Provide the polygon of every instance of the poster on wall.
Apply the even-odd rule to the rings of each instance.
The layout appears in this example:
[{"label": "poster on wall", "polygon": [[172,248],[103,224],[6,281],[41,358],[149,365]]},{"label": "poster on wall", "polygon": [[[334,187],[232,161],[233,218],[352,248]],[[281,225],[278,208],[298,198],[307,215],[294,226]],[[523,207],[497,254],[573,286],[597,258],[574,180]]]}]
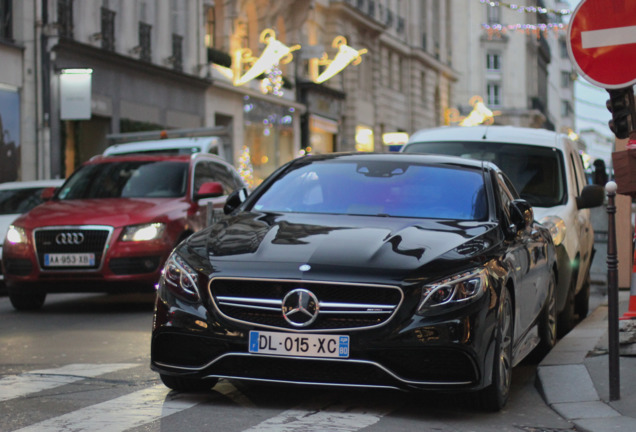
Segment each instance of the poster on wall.
[{"label": "poster on wall", "polygon": [[19,149],[20,141],[20,100],[18,92],[10,89],[0,88],[0,182],[15,181],[18,179],[18,171],[20,164],[20,153]]}]

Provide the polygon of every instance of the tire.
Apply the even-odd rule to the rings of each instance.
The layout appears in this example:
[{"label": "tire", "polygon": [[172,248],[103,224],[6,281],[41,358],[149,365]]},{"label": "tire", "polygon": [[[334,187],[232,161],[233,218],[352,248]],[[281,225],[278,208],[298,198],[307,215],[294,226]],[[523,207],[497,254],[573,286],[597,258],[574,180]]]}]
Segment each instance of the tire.
[{"label": "tire", "polygon": [[186,378],[169,375],[161,374],[160,375],[161,380],[165,386],[173,390],[184,392],[205,392],[211,390],[218,380],[216,379],[200,379]]},{"label": "tire", "polygon": [[547,300],[540,314],[538,326],[540,341],[534,352],[536,356],[542,358],[555,346],[557,339],[557,320],[556,287],[556,280],[554,274],[552,274],[549,283]]},{"label": "tire", "polygon": [[45,301],[46,297],[46,293],[42,292],[30,292],[26,293],[9,290],[9,298],[12,305],[16,310],[21,311],[30,311],[39,310],[43,305]]},{"label": "tire", "polygon": [[575,296],[575,312],[581,320],[585,318],[588,314],[589,310],[589,304],[591,284],[590,274],[588,270],[582,287],[580,292]]},{"label": "tire", "polygon": [[499,411],[504,407],[508,400],[510,392],[512,375],[512,363],[513,329],[514,317],[511,297],[507,289],[503,289],[500,301],[501,305],[496,332],[495,354],[493,359],[492,370],[492,381],[490,385],[482,390],[477,395],[478,401],[484,411],[495,412]]},{"label": "tire", "polygon": [[566,299],[566,303],[564,309],[560,313],[558,317],[557,327],[558,331],[558,337],[561,338],[566,335],[569,331],[573,329],[576,323],[574,285],[576,282],[576,275],[573,275],[573,281],[569,288],[568,294]]}]

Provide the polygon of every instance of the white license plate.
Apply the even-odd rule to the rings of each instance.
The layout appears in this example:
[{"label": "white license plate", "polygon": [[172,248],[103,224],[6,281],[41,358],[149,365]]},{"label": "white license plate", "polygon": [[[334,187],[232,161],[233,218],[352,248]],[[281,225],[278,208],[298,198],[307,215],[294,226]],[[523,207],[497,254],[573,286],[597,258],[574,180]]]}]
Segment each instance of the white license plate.
[{"label": "white license plate", "polygon": [[53,254],[44,254],[45,267],[90,267],[95,265],[95,253],[75,253],[71,254],[53,253]]},{"label": "white license plate", "polygon": [[350,340],[349,336],[341,335],[310,334],[294,333],[286,333],[259,331],[250,331],[249,346],[249,352],[256,353],[289,356],[326,357],[347,358],[349,355],[349,344]]}]

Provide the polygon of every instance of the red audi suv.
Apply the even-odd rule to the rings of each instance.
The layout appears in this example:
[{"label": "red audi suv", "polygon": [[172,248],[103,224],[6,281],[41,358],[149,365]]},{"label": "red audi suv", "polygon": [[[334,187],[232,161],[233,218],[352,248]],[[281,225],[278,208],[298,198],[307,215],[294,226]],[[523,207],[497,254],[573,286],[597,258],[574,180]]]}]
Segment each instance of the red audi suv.
[{"label": "red audi suv", "polygon": [[173,248],[191,234],[204,227],[212,216],[208,217],[208,209],[221,211],[227,194],[246,185],[236,170],[223,160],[212,155],[199,154],[176,156],[160,155],[97,156],[80,166],[49,200],[15,220],[9,228],[4,243],[3,262],[5,278],[11,303],[17,310],[35,310],[42,306],[48,293],[73,292],[151,292],[158,281],[163,263]]}]

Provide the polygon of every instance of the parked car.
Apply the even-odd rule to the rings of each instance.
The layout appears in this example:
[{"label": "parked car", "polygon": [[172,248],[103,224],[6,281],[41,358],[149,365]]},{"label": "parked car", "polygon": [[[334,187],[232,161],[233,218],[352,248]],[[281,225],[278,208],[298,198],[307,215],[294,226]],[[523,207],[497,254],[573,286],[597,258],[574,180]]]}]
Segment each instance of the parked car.
[{"label": "parked car", "polygon": [[36,310],[42,306],[48,293],[65,292],[111,292],[152,291],[158,280],[162,265],[174,247],[192,233],[205,227],[208,220],[207,212],[208,202],[220,212],[228,193],[245,186],[236,170],[224,161],[211,155],[198,154],[187,156],[143,156],[95,157],[79,167],[59,189],[52,199],[16,219],[9,228],[4,245],[3,265],[10,301],[17,310]]},{"label": "parked car", "polygon": [[575,144],[564,134],[546,130],[508,126],[480,126],[476,127],[446,127],[417,131],[400,151],[408,153],[429,153],[461,156],[493,162],[507,174],[521,196],[533,206],[536,218],[550,229],[557,249],[558,272],[557,277],[557,302],[559,314],[559,328],[562,335],[566,333],[575,325],[576,319],[585,317],[589,309],[590,283],[590,269],[594,254],[594,237],[589,208],[601,205],[604,199],[604,189],[597,185],[588,185],[580,155]]},{"label": "parked car", "polygon": [[504,174],[494,164],[451,157],[417,155],[357,153],[308,156],[291,161],[277,170],[249,196],[245,190],[234,191],[225,204],[227,217],[188,238],[175,249],[167,261],[159,283],[151,343],[151,365],[168,388],[187,391],[210,389],[219,378],[265,382],[346,387],[420,389],[443,391],[477,391],[484,408],[498,411],[508,400],[512,368],[534,348],[547,351],[556,341],[555,252],[549,231],[533,221],[532,207],[519,197]]},{"label": "parked car", "polygon": [[4,276],[1,265],[3,248],[2,244],[9,226],[17,217],[35,207],[43,202],[42,194],[45,189],[60,187],[64,180],[59,179],[51,180],[22,181],[18,182],[6,182],[0,184],[0,290],[4,290]]}]

